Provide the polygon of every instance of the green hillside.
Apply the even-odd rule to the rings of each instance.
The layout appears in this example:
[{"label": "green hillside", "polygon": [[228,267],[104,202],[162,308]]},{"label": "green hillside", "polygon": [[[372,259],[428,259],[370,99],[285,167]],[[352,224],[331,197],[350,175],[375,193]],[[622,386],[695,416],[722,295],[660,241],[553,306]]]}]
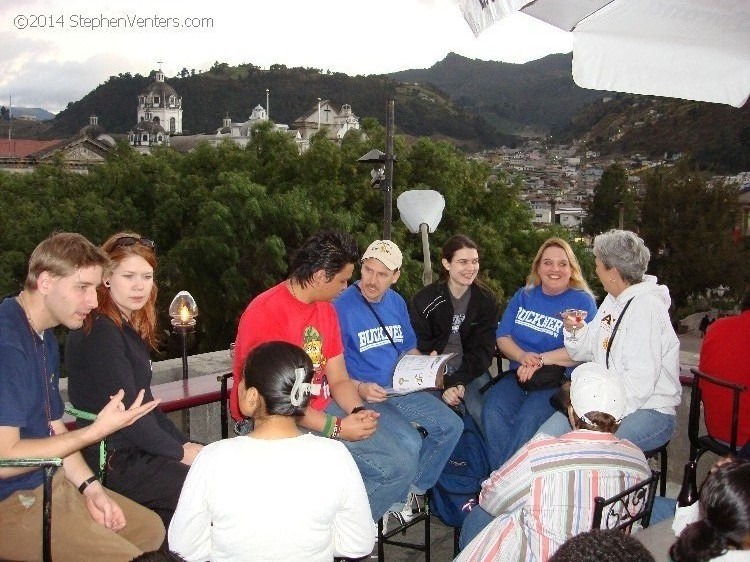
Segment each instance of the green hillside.
[{"label": "green hillside", "polygon": [[503,132],[515,134],[525,131],[543,133],[553,127],[564,125],[585,105],[608,94],[604,92],[579,88],[573,81],[571,73],[572,54],[556,54],[523,64],[517,64],[469,59],[451,52],[446,58],[427,69],[415,69],[389,74],[392,79],[407,82],[434,85],[449,94],[457,105],[480,116]]},{"label": "green hillside", "polygon": [[[407,86],[383,76],[350,76],[340,73],[327,73],[311,68],[288,68],[283,65],[273,65],[266,71],[249,64],[233,67],[217,62],[209,71],[192,75],[185,70],[182,76],[167,78],[167,82],[183,97],[183,133],[188,134],[214,132],[227,114],[235,121],[246,121],[256,104],[266,105],[266,88],[270,90],[270,116],[275,122],[289,124],[316,106],[318,98],[329,99],[338,104],[348,103],[360,118],[373,117],[384,123],[386,102],[391,99],[396,100],[396,126],[399,133],[415,136],[433,136],[449,139],[459,146],[469,149],[513,143],[514,137],[501,134],[481,118],[455,106],[448,96],[432,88]],[[47,135],[52,138],[70,135],[88,123],[89,115],[98,114],[100,124],[111,133],[126,133],[136,122],[137,97],[154,79],[139,75],[121,74],[112,77],[78,101],[70,104],[53,122]]]},{"label": "green hillside", "polygon": [[589,148],[607,154],[619,154],[630,155],[637,153],[651,159],[658,159],[678,151],[690,154],[699,167],[719,173],[733,173],[750,170],[750,103],[738,109],[727,105],[625,94],[618,94],[612,100],[595,102],[586,107],[566,126],[553,131],[553,139],[563,142],[579,139],[585,140]]}]

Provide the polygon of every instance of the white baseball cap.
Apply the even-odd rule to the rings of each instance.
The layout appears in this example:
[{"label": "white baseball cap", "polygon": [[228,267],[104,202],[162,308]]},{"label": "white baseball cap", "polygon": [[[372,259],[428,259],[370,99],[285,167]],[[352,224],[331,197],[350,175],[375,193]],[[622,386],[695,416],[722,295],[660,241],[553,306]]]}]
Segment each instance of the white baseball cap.
[{"label": "white baseball cap", "polygon": [[389,270],[394,271],[400,269],[402,264],[402,253],[396,244],[389,240],[374,240],[368,247],[362,257],[361,261],[363,262],[367,259],[374,258],[382,262]]},{"label": "white baseball cap", "polygon": [[570,398],[572,406],[578,416],[584,416],[590,412],[595,411],[610,414],[619,422],[625,414],[626,403],[624,387],[619,377],[598,363],[588,362],[580,365],[573,370],[571,377]]}]

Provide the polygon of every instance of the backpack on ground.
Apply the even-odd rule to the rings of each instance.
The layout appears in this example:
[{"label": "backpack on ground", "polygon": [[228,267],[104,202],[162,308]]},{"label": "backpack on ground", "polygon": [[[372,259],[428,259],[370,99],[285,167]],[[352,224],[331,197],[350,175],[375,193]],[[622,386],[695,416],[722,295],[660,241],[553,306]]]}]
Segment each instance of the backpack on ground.
[{"label": "backpack on ground", "polygon": [[477,502],[482,482],[490,475],[490,469],[481,432],[468,412],[462,409],[459,415],[463,418],[464,430],[436,483],[430,491],[430,513],[438,517],[444,524],[453,527],[461,527],[467,514]]}]

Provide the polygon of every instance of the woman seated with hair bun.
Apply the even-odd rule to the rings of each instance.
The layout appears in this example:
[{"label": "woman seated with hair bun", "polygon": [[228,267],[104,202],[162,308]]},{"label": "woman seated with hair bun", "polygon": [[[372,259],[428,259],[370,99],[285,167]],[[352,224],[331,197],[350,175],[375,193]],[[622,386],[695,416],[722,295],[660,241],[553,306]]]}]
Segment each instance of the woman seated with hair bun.
[{"label": "woman seated with hair bun", "polygon": [[248,434],[210,444],[201,451],[190,468],[169,532],[169,547],[189,561],[280,561],[297,560],[329,562],[336,556],[358,558],[370,553],[374,543],[374,526],[364,485],[353,459],[343,444],[338,441],[300,432],[296,423],[304,414],[311,393],[319,393],[319,385],[312,385],[313,366],[309,357],[301,348],[289,343],[276,341],[263,344],[254,349],[247,358],[238,388],[239,406],[243,415],[254,418],[254,430]]}]

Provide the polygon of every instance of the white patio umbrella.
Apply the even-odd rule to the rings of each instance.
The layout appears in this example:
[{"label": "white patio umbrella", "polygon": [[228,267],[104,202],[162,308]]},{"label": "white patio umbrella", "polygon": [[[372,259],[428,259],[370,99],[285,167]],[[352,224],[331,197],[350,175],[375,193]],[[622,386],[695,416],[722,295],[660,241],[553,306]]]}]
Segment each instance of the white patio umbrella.
[{"label": "white patio umbrella", "polygon": [[671,97],[728,104],[740,108],[750,96],[750,0],[458,0],[465,18],[476,36],[497,20],[518,11],[527,14],[573,34],[573,80],[581,87],[594,89]]}]

